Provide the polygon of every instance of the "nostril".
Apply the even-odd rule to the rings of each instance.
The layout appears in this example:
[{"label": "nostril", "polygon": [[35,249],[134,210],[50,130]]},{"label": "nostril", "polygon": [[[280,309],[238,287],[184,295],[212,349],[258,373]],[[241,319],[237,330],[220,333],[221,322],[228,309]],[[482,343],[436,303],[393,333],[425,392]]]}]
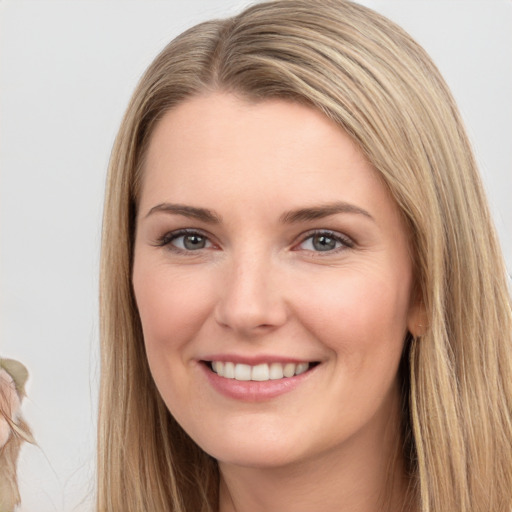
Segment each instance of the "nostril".
[{"label": "nostril", "polygon": [[[248,284],[248,277],[234,277],[222,291],[215,308],[215,320],[222,328],[231,330],[245,336],[266,333],[285,324],[288,317],[286,305],[283,301],[278,290],[269,289],[270,285],[268,279],[259,275],[259,277],[253,277]],[[240,270],[239,274],[245,274],[249,273]]]}]

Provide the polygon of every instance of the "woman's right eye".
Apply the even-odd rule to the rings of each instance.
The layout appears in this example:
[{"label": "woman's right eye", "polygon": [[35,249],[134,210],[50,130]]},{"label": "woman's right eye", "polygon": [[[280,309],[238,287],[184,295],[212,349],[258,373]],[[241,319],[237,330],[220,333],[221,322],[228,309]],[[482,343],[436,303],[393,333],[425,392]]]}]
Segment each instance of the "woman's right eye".
[{"label": "woman's right eye", "polygon": [[179,231],[175,232],[172,232],[165,235],[158,241],[157,245],[161,246],[165,246],[172,250],[184,252],[198,251],[198,250],[210,248],[213,244],[208,238],[208,237],[197,231]]}]

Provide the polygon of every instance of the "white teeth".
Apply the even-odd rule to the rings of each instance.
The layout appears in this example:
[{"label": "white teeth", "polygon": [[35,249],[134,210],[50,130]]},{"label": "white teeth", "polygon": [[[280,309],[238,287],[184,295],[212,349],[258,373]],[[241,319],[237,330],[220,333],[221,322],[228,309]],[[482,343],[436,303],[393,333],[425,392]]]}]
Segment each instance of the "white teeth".
[{"label": "white teeth", "polygon": [[252,367],[251,380],[256,381],[265,381],[269,380],[269,368],[268,364],[261,364]]},{"label": "white teeth", "polygon": [[298,363],[295,371],[295,375],[299,375],[303,373],[308,370],[309,366],[309,364],[307,363]]},{"label": "white teeth", "polygon": [[271,363],[269,371],[269,375],[270,379],[274,380],[281,379],[284,377],[283,370],[283,365],[279,363]]},{"label": "white teeth", "polygon": [[293,363],[288,363],[284,365],[283,371],[284,377],[289,377],[287,378],[294,376],[295,374],[296,365]]},{"label": "white teeth", "polygon": [[276,380],[284,378],[289,378],[306,372],[310,367],[310,363],[285,363],[287,364],[275,363],[267,364],[265,363],[252,366],[245,364],[236,364],[231,362],[211,361],[211,369],[220,376],[225,378],[243,381],[261,381]]},{"label": "white teeth", "polygon": [[235,374],[234,378],[237,380],[242,381],[247,381],[251,380],[251,367],[250,365],[242,364],[236,364],[235,369]]},{"label": "white teeth", "polygon": [[230,379],[234,379],[235,377],[235,367],[234,363],[230,362],[226,362],[225,364],[224,362],[224,374],[223,376]]}]

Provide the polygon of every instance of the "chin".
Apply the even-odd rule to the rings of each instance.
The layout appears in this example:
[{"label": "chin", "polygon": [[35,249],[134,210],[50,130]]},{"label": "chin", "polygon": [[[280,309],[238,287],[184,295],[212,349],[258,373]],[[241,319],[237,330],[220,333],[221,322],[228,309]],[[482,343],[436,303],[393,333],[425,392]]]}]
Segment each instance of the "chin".
[{"label": "chin", "polygon": [[230,435],[220,442],[208,443],[199,444],[202,449],[217,460],[220,465],[224,464],[233,466],[258,469],[274,469],[288,467],[306,460],[310,451],[315,452],[314,448],[308,450],[304,443],[300,443],[296,437],[282,434],[287,430],[283,430],[273,435],[265,435],[261,432],[246,432],[246,436],[237,436]]},{"label": "chin", "polygon": [[284,451],[278,447],[272,448],[267,446],[263,448],[259,442],[257,446],[252,446],[242,449],[238,446],[230,452],[223,452],[220,457],[215,457],[220,465],[226,465],[256,469],[276,469],[286,467],[298,462],[300,458],[297,453],[292,454]]}]

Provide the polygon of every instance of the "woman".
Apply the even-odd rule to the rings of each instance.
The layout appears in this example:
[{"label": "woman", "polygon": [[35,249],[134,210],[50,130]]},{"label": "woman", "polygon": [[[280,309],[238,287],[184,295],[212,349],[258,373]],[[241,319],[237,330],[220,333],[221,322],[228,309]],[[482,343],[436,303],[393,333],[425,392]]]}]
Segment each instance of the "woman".
[{"label": "woman", "polygon": [[98,510],[205,511],[307,510],[508,511],[512,508],[512,369],[510,353],[512,325],[505,269],[469,144],[449,91],[425,52],[398,27],[370,10],[346,1],[286,0],[255,5],[233,19],[204,23],[177,37],[154,61],[139,84],[121,126],[112,157],[105,208],[101,296],[103,353],[99,437]]}]

